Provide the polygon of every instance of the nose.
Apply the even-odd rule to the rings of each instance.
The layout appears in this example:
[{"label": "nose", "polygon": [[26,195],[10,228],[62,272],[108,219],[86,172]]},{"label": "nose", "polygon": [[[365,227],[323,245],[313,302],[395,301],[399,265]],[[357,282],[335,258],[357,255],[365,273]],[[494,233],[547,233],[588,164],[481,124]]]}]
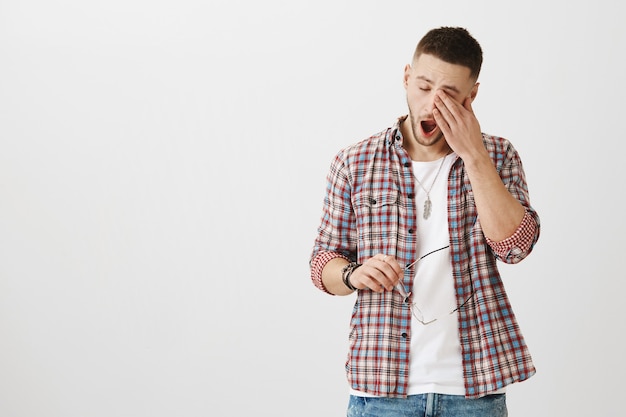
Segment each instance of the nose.
[{"label": "nose", "polygon": [[432,116],[433,111],[435,108],[435,98],[437,94],[437,90],[432,90],[429,95],[427,102],[427,108],[428,114],[431,114]]}]

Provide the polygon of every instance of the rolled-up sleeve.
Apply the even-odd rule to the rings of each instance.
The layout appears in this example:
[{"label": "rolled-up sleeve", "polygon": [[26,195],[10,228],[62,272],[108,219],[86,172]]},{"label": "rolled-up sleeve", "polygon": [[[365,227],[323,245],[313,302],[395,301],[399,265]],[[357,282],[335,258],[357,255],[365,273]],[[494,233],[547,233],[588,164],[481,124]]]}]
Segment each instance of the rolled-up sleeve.
[{"label": "rolled-up sleeve", "polygon": [[531,206],[526,178],[521,160],[518,153],[508,140],[498,137],[495,141],[488,142],[488,146],[493,146],[492,151],[494,155],[501,155],[501,157],[495,157],[496,166],[500,176],[507,189],[525,208],[525,214],[516,231],[506,239],[496,242],[485,237],[488,244],[497,258],[504,263],[513,264],[520,262],[530,254],[539,237],[540,229],[540,222],[538,214]]},{"label": "rolled-up sleeve", "polygon": [[332,162],[327,178],[326,194],[324,198],[323,212],[310,260],[311,280],[316,287],[329,294],[322,281],[322,272],[326,264],[331,260],[338,257],[353,261],[356,257],[356,229],[355,218],[351,200],[351,187],[348,171],[343,160],[343,153],[339,153]]},{"label": "rolled-up sleeve", "polygon": [[527,210],[520,224],[514,233],[509,237],[501,241],[496,242],[486,237],[486,241],[492,249],[497,258],[506,263],[513,264],[517,263],[524,259],[531,251],[539,236],[539,220],[536,214]]}]

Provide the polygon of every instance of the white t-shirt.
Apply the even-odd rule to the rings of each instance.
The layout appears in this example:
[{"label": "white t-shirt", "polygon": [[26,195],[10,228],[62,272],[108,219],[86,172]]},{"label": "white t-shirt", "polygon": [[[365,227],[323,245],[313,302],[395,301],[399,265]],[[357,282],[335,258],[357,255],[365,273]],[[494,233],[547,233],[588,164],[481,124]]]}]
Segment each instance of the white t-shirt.
[{"label": "white t-shirt", "polygon": [[427,220],[423,218],[424,204],[427,198],[427,193],[416,181],[416,197],[418,241],[418,258],[424,256],[413,268],[415,274],[412,292],[412,301],[422,321],[437,320],[429,324],[423,324],[412,315],[409,382],[408,395],[432,392],[455,395],[465,394],[462,366],[461,351],[458,332],[458,320],[457,313],[450,314],[456,307],[455,289],[450,258],[447,205],[447,180],[450,168],[457,156],[453,153],[442,159],[426,162],[413,162],[414,175],[429,193],[431,204],[431,213]]}]

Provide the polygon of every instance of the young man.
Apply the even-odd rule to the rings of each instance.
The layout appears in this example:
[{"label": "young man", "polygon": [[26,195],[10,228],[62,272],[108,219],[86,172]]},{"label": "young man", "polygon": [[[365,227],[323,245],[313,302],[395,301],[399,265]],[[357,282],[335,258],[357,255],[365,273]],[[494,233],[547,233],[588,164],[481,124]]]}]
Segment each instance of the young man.
[{"label": "young man", "polygon": [[539,236],[539,216],[531,206],[525,176],[518,153],[506,139],[483,133],[471,107],[479,89],[478,78],[482,63],[482,48],[465,28],[443,27],[430,30],[419,42],[410,65],[405,66],[404,79],[409,115],[400,117],[392,127],[338,152],[330,167],[321,221],[310,261],[312,283],[327,293],[338,295],[358,294],[351,319],[350,346],[346,367],[351,392],[347,415],[396,416],[413,415],[462,416],[506,416],[505,386],[527,379],[536,371],[510,305],[495,262],[518,263],[530,253]]}]

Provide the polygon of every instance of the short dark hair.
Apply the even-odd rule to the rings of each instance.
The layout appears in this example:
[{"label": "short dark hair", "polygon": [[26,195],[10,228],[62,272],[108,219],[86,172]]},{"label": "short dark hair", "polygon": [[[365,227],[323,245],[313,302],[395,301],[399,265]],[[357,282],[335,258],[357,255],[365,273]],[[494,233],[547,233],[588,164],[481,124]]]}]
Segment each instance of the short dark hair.
[{"label": "short dark hair", "polygon": [[481,46],[477,41],[465,28],[457,27],[440,27],[438,28],[429,30],[418,43],[413,57],[413,61],[417,60],[421,54],[427,54],[432,55],[444,61],[452,64],[465,66],[470,69],[471,75],[474,79],[478,79],[482,64],[483,59]]}]

